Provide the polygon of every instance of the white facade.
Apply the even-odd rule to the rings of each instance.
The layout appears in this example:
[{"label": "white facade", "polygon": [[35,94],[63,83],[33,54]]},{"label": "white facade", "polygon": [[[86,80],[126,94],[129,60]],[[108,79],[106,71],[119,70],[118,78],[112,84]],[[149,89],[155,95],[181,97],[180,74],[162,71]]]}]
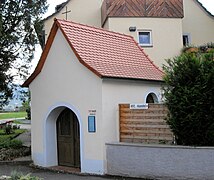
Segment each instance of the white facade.
[{"label": "white facade", "polygon": [[[118,32],[130,35],[137,41],[135,42],[139,42],[139,32],[148,31],[152,32],[151,33],[151,45],[147,46],[141,46],[144,50],[154,62],[157,65],[161,68],[162,68],[163,64],[166,64],[166,59],[172,58],[179,55],[182,48],[183,48],[182,37],[182,19],[178,18],[142,18],[144,17],[139,18],[131,17],[133,18],[127,17],[117,18],[113,17],[109,17],[104,28],[108,29],[112,31]],[[136,27],[136,31],[132,32],[129,31],[129,27]]]},{"label": "white facade", "polygon": [[55,18],[62,19],[66,19],[66,14],[61,14],[64,13],[66,11],[66,7],[67,7],[67,10],[71,12],[67,13],[67,20],[71,20],[71,21],[89,25],[97,27],[101,27],[101,10],[102,0],[70,0],[66,5],[66,6],[62,8],[59,12],[49,17],[45,20],[44,27],[46,37],[45,39],[47,40],[49,34]]},{"label": "white facade", "polygon": [[[82,172],[88,172],[103,173],[103,163],[102,161],[103,157],[102,150],[98,152],[94,152],[94,149],[101,149],[102,147],[100,136],[101,131],[97,131],[96,134],[87,134],[87,122],[88,110],[93,109],[97,110],[96,119],[97,117],[97,129],[101,129],[101,116],[102,108],[101,96],[102,98],[101,89],[102,80],[99,78],[81,64],[76,57],[61,32],[62,31],[58,31],[49,53],[42,71],[30,85],[32,97],[32,156],[34,163],[43,166],[52,166],[57,165],[56,138],[56,118],[62,110],[62,108],[67,107],[73,111],[77,116],[79,121],[80,127],[81,165]],[[96,142],[92,140],[96,138]]]},{"label": "white facade", "polygon": [[[41,71],[34,80],[30,83],[30,87],[32,104],[32,158],[35,164],[43,167],[58,166],[57,147],[57,140],[56,121],[59,115],[65,107],[73,111],[77,116],[80,126],[80,146],[81,168],[81,172],[100,174],[106,173],[106,156],[105,143],[110,142],[119,142],[119,129],[118,104],[123,103],[144,103],[147,95],[152,92],[160,99],[161,90],[161,86],[160,82],[150,81],[138,81],[117,79],[101,79],[79,62],[59,28],[51,46],[44,65]],[[96,124],[96,133],[88,133],[88,117],[90,110],[95,110]]]}]

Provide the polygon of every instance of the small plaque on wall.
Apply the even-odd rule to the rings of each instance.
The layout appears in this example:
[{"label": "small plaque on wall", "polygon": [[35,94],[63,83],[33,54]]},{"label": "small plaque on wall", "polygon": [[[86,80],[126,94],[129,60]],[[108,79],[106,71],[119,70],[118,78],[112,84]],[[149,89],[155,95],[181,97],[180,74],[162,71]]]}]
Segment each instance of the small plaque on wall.
[{"label": "small plaque on wall", "polygon": [[143,109],[148,109],[148,103],[144,103],[146,104],[130,104],[130,109],[138,109],[136,110]]},{"label": "small plaque on wall", "polygon": [[88,116],[88,132],[92,133],[96,132],[96,125],[95,120],[95,116]]}]

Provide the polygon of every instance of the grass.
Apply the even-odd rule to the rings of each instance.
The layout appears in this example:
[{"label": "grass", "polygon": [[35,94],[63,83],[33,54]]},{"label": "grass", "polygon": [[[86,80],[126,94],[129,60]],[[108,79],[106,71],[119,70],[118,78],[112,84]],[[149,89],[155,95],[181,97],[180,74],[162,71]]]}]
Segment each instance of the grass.
[{"label": "grass", "polygon": [[7,113],[0,113],[0,120],[5,119],[9,119],[14,118],[12,119],[16,118],[20,118],[28,116],[27,115],[27,113],[25,112],[9,112]]},{"label": "grass", "polygon": [[11,139],[13,140],[9,140],[1,142],[0,143],[0,149],[4,148],[8,148],[6,149],[10,148],[17,149],[21,148],[23,143],[22,142],[21,140],[15,139]]},{"label": "grass", "polygon": [[18,140],[12,139],[19,134],[20,134],[26,131],[27,130],[22,129],[18,129],[14,130],[14,133],[7,135],[3,129],[0,129],[0,148],[5,147],[19,147],[23,144]]},{"label": "grass", "polygon": [[17,135],[22,133],[26,131],[25,129],[18,129],[14,130],[14,133],[10,134],[7,135],[7,133],[6,135],[4,129],[0,129],[0,141],[3,140],[10,139]]},{"label": "grass", "polygon": [[17,124],[22,124],[22,122],[18,120],[14,120],[13,123],[19,125]]},{"label": "grass", "polygon": [[43,180],[43,178],[40,178],[36,176],[31,176],[31,174],[30,173],[26,175],[25,176],[22,172],[12,171],[9,179],[16,180],[18,179],[23,180]]}]

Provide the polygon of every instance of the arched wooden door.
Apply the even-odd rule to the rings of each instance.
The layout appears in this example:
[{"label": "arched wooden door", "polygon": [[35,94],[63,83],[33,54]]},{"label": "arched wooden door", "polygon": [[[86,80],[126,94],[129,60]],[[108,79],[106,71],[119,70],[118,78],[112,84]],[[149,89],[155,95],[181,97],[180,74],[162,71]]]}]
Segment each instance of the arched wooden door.
[{"label": "arched wooden door", "polygon": [[58,156],[58,164],[62,166],[69,166],[77,168],[80,168],[80,138],[79,123],[77,117],[70,109],[67,108],[61,112],[57,120],[57,136]]}]

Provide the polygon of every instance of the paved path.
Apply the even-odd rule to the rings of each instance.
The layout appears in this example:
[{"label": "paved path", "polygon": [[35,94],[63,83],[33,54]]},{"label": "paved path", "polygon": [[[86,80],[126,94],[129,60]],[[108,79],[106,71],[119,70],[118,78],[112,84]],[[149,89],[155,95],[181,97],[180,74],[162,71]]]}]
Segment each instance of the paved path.
[{"label": "paved path", "polygon": [[[33,168],[27,165],[23,165],[9,164],[0,163],[0,176],[5,175],[9,176],[10,175],[12,171],[22,172],[25,175],[31,173],[31,175],[36,176],[37,176],[44,179],[45,180],[103,180],[108,179],[121,180],[134,180],[138,178],[122,178],[118,177],[98,176],[82,175],[78,175],[70,174],[53,172],[48,170],[44,170]],[[29,147],[31,143],[31,131],[30,133],[31,125],[28,123],[24,124],[20,124],[22,129],[28,129],[28,131],[24,133],[17,137],[17,139],[21,139],[24,144],[24,145]],[[24,157],[16,159],[17,160],[19,159],[20,161],[25,160],[31,160],[31,158],[29,155],[28,157]]]},{"label": "paved path", "polygon": [[[29,147],[31,146],[31,131],[29,130],[21,134],[17,137],[15,138],[22,141],[24,146]],[[25,127],[24,129],[26,129]]]},{"label": "paved path", "polygon": [[26,119],[23,117],[19,118],[15,118],[1,119],[0,122],[3,123],[9,121],[21,120],[21,121]]},{"label": "paved path", "polygon": [[31,124],[18,124],[18,127],[19,125],[21,129],[25,129],[30,130],[31,128]]},{"label": "paved path", "polygon": [[[32,168],[28,166],[20,165],[1,165],[0,163],[0,177],[1,175],[5,175],[9,176],[10,175],[12,171],[16,170],[17,172],[21,172],[25,175],[29,173],[34,176],[37,176],[44,179],[45,180],[103,180],[108,179],[121,180],[129,180],[130,178],[115,177],[99,176],[81,175],[67,174],[54,172]],[[131,180],[137,179],[135,178],[131,178]]]}]

